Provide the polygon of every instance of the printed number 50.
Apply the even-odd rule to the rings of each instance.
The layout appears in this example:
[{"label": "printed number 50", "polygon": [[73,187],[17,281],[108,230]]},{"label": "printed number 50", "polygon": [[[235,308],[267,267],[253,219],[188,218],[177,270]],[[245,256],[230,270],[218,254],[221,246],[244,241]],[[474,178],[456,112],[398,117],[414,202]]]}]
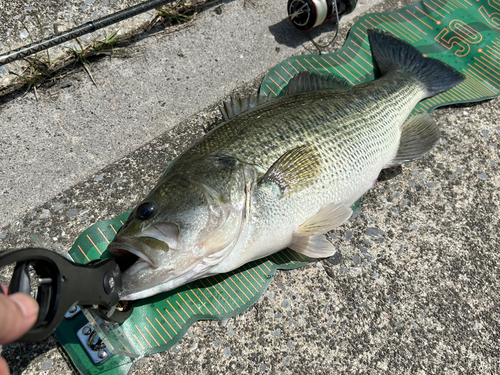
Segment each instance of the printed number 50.
[{"label": "printed number 50", "polygon": [[460,20],[452,20],[449,25],[449,30],[445,27],[435,38],[436,41],[448,49],[452,49],[454,46],[459,48],[455,51],[455,55],[462,57],[466,56],[470,51],[470,44],[475,44],[481,42],[482,38],[481,34],[470,26]]}]

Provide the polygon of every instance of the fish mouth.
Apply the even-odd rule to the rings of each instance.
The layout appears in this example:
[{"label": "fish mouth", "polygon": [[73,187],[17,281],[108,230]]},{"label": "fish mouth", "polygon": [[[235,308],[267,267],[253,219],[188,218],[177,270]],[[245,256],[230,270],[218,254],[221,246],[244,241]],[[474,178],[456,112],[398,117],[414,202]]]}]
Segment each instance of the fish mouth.
[{"label": "fish mouth", "polygon": [[117,242],[113,242],[108,246],[107,250],[111,253],[119,258],[129,255],[132,255],[136,257],[136,261],[143,261],[154,267],[155,266],[151,259],[143,253],[134,245],[129,242],[124,242],[121,241]]}]

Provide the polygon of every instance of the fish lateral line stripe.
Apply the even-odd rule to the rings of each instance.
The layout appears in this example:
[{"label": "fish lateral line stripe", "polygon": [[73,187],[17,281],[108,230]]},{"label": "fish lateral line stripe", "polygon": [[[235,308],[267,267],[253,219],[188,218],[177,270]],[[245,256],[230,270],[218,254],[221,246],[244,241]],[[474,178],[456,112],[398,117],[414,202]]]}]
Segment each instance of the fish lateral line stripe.
[{"label": "fish lateral line stripe", "polygon": [[278,95],[270,88],[268,84],[266,84],[266,86],[277,98]]},{"label": "fish lateral line stripe", "polygon": [[[207,278],[207,281],[222,298],[225,302],[231,309],[233,312],[234,310],[233,308],[224,297],[219,291],[215,285]],[[239,308],[240,306],[225,289],[220,283],[219,285],[222,289],[233,301],[238,307]]]},{"label": "fish lateral line stripe", "polygon": [[[171,318],[177,325],[181,330],[182,328],[182,327],[178,322],[173,316],[168,309],[165,308],[164,310]],[[179,316],[180,316],[175,309],[168,299],[167,302],[170,306],[177,314]],[[185,322],[181,316],[181,319]]]},{"label": "fish lateral line stripe", "polygon": [[[253,290],[254,288],[257,293],[260,291],[252,284],[254,283],[251,283],[249,279],[246,277],[245,272],[242,272],[241,274],[245,279],[248,283],[248,284],[252,286]],[[234,271],[233,272],[234,274]]]},{"label": "fish lateral line stripe", "polygon": [[158,308],[156,308],[157,312],[161,315],[164,320],[173,331],[176,335],[177,333],[177,331],[172,327],[168,321],[160,311]]},{"label": "fish lateral line stripe", "polygon": [[[255,296],[252,292],[246,285],[246,284],[242,282],[242,281],[234,271],[232,271],[233,274],[238,280],[248,291],[252,296],[253,297]],[[236,286],[236,283],[234,281],[232,282],[235,283]],[[248,280],[247,281],[250,283]],[[255,290],[255,287],[254,288]]]},{"label": "fish lateral line stripe", "polygon": [[[373,67],[373,65],[364,58],[361,55],[357,54],[360,58],[366,62],[372,69]],[[355,53],[357,53],[349,46],[348,48]],[[371,75],[371,72],[370,73]]]},{"label": "fish lateral line stripe", "polygon": [[[206,315],[205,314],[192,299],[188,293],[186,292],[187,297],[189,298],[195,307],[199,310],[202,315]],[[200,302],[205,309],[210,313],[210,312],[201,302],[200,300]],[[193,293],[194,295],[194,292]],[[196,298],[196,295],[195,296]]]},{"label": "fish lateral line stripe", "polygon": [[299,73],[299,72],[289,61],[289,65],[297,72],[295,73]]},{"label": "fish lateral line stripe", "polygon": [[432,27],[422,20],[415,15],[408,9],[407,8],[407,12],[409,12],[415,19],[420,21],[420,22],[426,26],[431,29],[433,29]]},{"label": "fish lateral line stripe", "polygon": [[146,338],[142,332],[136,324],[135,326],[136,328],[141,335],[148,344],[150,347],[151,349],[152,347],[152,346]]},{"label": "fish lateral line stripe", "polygon": [[145,348],[141,342],[140,342],[138,338],[134,333],[133,335],[134,337],[138,343],[139,343],[143,350],[145,350]]},{"label": "fish lateral line stripe", "polygon": [[[170,302],[169,300],[166,300],[169,305],[174,312],[178,315],[185,325],[186,321],[183,318]],[[170,313],[166,308],[165,310],[170,316],[174,321],[181,330],[182,328],[178,322],[177,321]]]},{"label": "fish lateral line stripe", "polygon": [[423,34],[427,36],[427,33],[425,32],[414,24],[409,20],[402,15],[402,14],[398,12],[398,15],[405,20],[410,24],[416,29],[423,33]]},{"label": "fish lateral line stripe", "polygon": [[166,340],[163,337],[159,332],[154,326],[151,321],[150,321],[148,317],[146,317],[146,319],[162,340],[163,340],[165,344],[167,344]]},{"label": "fish lateral line stripe", "polygon": [[389,14],[389,17],[385,16],[387,18],[391,18],[399,25],[403,28],[407,30],[415,36],[420,40],[422,39],[421,36],[416,33],[403,23],[399,21],[391,14]]},{"label": "fish lateral line stripe", "polygon": [[289,82],[290,81],[285,80],[276,70],[275,72],[287,85]]},{"label": "fish lateral line stripe", "polygon": [[[223,309],[227,314],[227,311],[221,303],[213,294],[208,287],[207,288],[205,284],[204,284],[202,279],[200,279],[200,281],[201,283],[214,299],[215,300],[217,301],[219,305],[223,308]],[[219,294],[220,296],[220,293]]]},{"label": "fish lateral line stripe", "polygon": [[284,66],[280,67],[292,78],[295,77],[287,71]]},{"label": "fish lateral line stripe", "polygon": [[86,235],[89,240],[95,248],[98,251],[101,256],[102,254],[102,253],[98,248],[90,237],[89,235]]},{"label": "fish lateral line stripe", "polygon": [[189,320],[190,316],[185,310],[180,303],[176,300],[177,305],[178,305],[187,317]]},{"label": "fish lateral line stripe", "polygon": [[110,243],[110,242],[104,234],[100,228],[98,228],[98,230],[103,237],[106,241],[109,245]]},{"label": "fish lateral line stripe", "polygon": [[[222,282],[225,282],[226,284],[240,300],[244,305],[245,303],[239,295],[223,277],[219,274],[214,276],[215,279],[215,276],[220,276]],[[242,292],[248,300],[247,302],[250,300],[241,289],[237,284],[235,284],[240,292]]]},{"label": "fish lateral line stripe", "polygon": [[419,11],[423,14],[437,23],[438,23],[438,20],[437,20],[430,16],[430,14],[428,14],[419,8],[417,7],[414,8]]},{"label": "fish lateral line stripe", "polygon": [[[360,81],[360,78],[351,72],[343,65],[339,63],[331,56],[329,56],[338,66],[343,68],[346,72],[353,76],[353,77],[359,81]],[[341,59],[354,70],[360,75],[362,74],[360,73],[354,68],[338,54],[337,56]]]},{"label": "fish lateral line stripe", "polygon": [[[189,304],[183,299],[185,298],[183,298],[181,293],[178,293],[179,297],[183,300],[184,304],[190,309],[194,316],[195,314],[196,316],[196,314]],[[204,313],[200,310],[199,309],[200,313],[202,313],[202,314]],[[187,296],[187,293],[186,294]],[[194,302],[193,303],[194,305]]]},{"label": "fish lateral line stripe", "polygon": [[[355,63],[368,74],[370,74],[370,72],[366,69],[358,62],[347,54],[344,50],[343,52],[345,56],[346,55],[348,59],[353,59],[351,60]],[[356,55],[360,57],[359,55],[355,53]],[[363,74],[362,77],[364,77]]]},{"label": "fish lateral line stripe", "polygon": [[144,328],[155,342],[158,345],[156,346],[160,346],[160,344],[158,342],[151,333],[147,327],[148,326],[144,326]]},{"label": "fish lateral line stripe", "polygon": [[117,233],[117,232],[111,223],[110,226],[115,233],[116,235]]},{"label": "fish lateral line stripe", "polygon": [[169,337],[172,340],[173,339],[171,335],[166,330],[157,318],[155,316],[155,319],[159,325]]},{"label": "fish lateral line stripe", "polygon": [[439,15],[443,18],[444,18],[444,15],[443,15],[433,8],[430,4],[426,3],[423,3],[424,5],[433,10],[433,12],[438,14]]},{"label": "fish lateral line stripe", "polygon": [[89,263],[90,261],[90,260],[86,253],[84,252],[80,246],[79,244],[78,247]]},{"label": "fish lateral line stripe", "polygon": [[[205,305],[201,300],[196,294],[194,290],[189,286],[188,286],[192,292],[194,296],[198,299],[201,305],[207,310],[209,314],[213,314],[212,313]],[[216,311],[220,314],[216,308],[212,305]],[[187,294],[188,296],[191,300],[194,303],[189,295],[190,294]],[[201,310],[197,305],[197,307],[201,312]],[[205,297],[206,299],[206,296]],[[202,313],[203,315],[203,312]]]}]

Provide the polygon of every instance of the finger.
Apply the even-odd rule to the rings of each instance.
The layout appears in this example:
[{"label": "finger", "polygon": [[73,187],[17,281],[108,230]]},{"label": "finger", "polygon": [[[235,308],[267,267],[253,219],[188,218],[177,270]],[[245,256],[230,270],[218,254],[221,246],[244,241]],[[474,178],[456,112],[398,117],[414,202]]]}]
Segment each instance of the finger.
[{"label": "finger", "polygon": [[10,373],[8,365],[6,361],[3,357],[0,357],[0,375],[9,375]]},{"label": "finger", "polygon": [[0,294],[0,344],[8,343],[16,340],[26,333],[35,323],[37,319],[39,306],[35,300],[30,296],[20,293],[16,293],[8,296]]}]

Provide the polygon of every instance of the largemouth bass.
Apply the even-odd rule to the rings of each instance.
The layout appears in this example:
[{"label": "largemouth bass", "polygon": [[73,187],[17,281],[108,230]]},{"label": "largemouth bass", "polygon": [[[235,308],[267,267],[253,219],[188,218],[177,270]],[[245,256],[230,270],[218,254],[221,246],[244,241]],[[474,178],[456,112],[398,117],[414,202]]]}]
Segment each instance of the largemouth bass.
[{"label": "largemouth bass", "polygon": [[303,72],[290,81],[285,96],[272,99],[253,98],[233,101],[226,105],[224,113],[227,120],[196,143],[174,161],[151,192],[134,210],[108,249],[117,258],[129,253],[138,257],[136,262],[123,273],[122,299],[131,300],[143,298],[172,289],[196,279],[233,270],[250,261],[264,257],[288,247],[309,257],[319,258],[333,255],[336,249],[324,234],[344,223],[352,214],[351,205],[372,187],[382,168],[418,159],[431,150],[439,138],[439,129],[428,114],[417,115],[404,122],[420,100],[451,88],[466,78],[453,68],[437,60],[425,57],[414,47],[390,34],[379,30],[369,30],[368,34],[373,56],[382,76],[371,82],[352,87],[337,79],[329,79]]}]

